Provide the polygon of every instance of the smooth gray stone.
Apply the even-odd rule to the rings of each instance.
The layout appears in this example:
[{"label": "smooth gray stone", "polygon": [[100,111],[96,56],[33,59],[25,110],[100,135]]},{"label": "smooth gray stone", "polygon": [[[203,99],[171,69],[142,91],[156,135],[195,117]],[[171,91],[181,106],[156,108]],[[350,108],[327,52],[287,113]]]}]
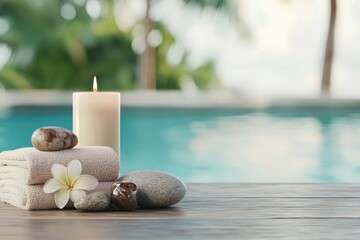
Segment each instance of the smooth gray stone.
[{"label": "smooth gray stone", "polygon": [[182,200],[186,193],[186,187],[184,183],[180,180],[174,176],[163,172],[157,171],[147,171],[137,171],[131,172],[126,175],[121,177],[119,180],[120,181],[132,182],[136,184],[137,188],[137,198],[138,206],[145,207],[153,208],[157,208],[167,207],[175,204]]},{"label": "smooth gray stone", "polygon": [[101,211],[109,208],[111,204],[110,195],[105,192],[99,191],[101,192],[96,192],[88,195],[82,198],[74,204],[74,207],[79,210],[88,211]]},{"label": "smooth gray stone", "polygon": [[76,135],[70,131],[64,128],[58,127],[43,127],[36,130],[32,135],[32,145],[37,149],[41,151],[57,151],[61,150],[70,149],[76,146],[78,142],[78,139]]}]

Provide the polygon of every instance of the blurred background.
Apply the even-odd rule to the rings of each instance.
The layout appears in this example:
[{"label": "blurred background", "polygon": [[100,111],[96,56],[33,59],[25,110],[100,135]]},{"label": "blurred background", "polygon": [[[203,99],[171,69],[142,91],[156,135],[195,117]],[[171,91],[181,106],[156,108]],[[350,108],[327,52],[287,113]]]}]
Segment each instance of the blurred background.
[{"label": "blurred background", "polygon": [[[92,77],[96,74],[100,80],[103,90],[168,89],[200,90],[229,88],[250,94],[262,94],[286,96],[317,96],[320,92],[330,15],[331,0],[317,0],[311,1],[289,0],[252,1],[246,0],[103,0],[22,1],[0,0],[0,84],[7,89],[90,89]],[[346,0],[338,4],[337,9],[335,45],[336,54],[334,58],[331,88],[333,96],[346,97],[356,97],[360,92],[359,73],[360,51],[358,47],[360,40],[359,16],[360,4],[355,0]]]},{"label": "blurred background", "polygon": [[0,151],[30,145],[30,135],[36,128],[46,125],[57,125],[71,129],[71,91],[92,90],[92,78],[96,74],[100,91],[121,91],[123,98],[121,129],[121,149],[122,173],[138,169],[156,169],[173,173],[186,181],[205,182],[230,181],[263,182],[349,182],[360,181],[360,141],[356,134],[360,132],[360,27],[360,2],[355,0],[170,0],[52,0],[0,0],[0,107]]}]

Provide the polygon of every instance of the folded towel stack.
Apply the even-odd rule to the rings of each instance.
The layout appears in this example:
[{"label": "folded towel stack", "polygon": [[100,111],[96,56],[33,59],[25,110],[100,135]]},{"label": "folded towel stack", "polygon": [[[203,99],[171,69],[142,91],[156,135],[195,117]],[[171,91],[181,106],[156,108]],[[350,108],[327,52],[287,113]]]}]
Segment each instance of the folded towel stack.
[{"label": "folded towel stack", "polygon": [[[7,151],[0,153],[0,201],[8,203],[20,208],[29,210],[53,209],[57,208],[55,202],[53,194],[48,194],[43,192],[43,186],[46,181],[52,178],[51,170],[52,164],[57,163],[66,166],[71,160],[78,159],[82,165],[82,174],[88,174],[96,177],[99,181],[98,187],[90,192],[103,191],[110,193],[112,184],[118,177],[119,171],[119,159],[115,151],[108,147],[83,147],[68,150],[52,152],[46,152],[40,151],[34,148],[22,148],[11,151]],[[65,207],[72,207],[72,203],[70,203]]]}]

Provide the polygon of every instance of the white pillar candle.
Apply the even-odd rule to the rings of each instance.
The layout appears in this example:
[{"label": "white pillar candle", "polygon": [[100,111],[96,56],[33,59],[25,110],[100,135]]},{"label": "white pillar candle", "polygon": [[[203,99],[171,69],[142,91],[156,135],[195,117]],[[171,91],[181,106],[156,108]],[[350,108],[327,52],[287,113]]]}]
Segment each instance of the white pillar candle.
[{"label": "white pillar candle", "polygon": [[96,77],[94,77],[93,92],[77,92],[73,93],[73,131],[77,136],[79,141],[78,146],[107,146],[113,148],[120,155],[120,92],[97,92],[97,86]]}]

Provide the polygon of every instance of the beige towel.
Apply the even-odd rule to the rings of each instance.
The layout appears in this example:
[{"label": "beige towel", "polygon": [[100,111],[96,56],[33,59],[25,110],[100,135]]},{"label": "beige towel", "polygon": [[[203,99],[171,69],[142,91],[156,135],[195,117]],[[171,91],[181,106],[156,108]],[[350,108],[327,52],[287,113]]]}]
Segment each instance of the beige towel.
[{"label": "beige towel", "polygon": [[[0,199],[1,201],[23,209],[28,210],[36,210],[57,209],[55,202],[54,194],[48,194],[43,192],[43,185],[33,185],[19,184],[19,182],[15,180],[0,180]],[[87,191],[87,194],[94,192],[100,191],[104,191],[111,195],[111,187],[114,182],[100,182],[97,188],[91,191]],[[65,208],[72,208],[74,204],[69,201]]]},{"label": "beige towel", "polygon": [[65,166],[72,160],[77,159],[82,163],[82,174],[88,174],[94,176],[101,182],[114,181],[118,178],[120,165],[118,156],[114,150],[108,147],[95,146],[97,147],[81,147],[68,150],[52,152],[46,152],[40,151],[34,148],[22,148],[10,151],[5,151],[0,154],[0,180],[13,179],[19,180],[25,184],[44,184],[48,179],[52,178],[51,172],[51,168],[54,163],[61,164]]}]

